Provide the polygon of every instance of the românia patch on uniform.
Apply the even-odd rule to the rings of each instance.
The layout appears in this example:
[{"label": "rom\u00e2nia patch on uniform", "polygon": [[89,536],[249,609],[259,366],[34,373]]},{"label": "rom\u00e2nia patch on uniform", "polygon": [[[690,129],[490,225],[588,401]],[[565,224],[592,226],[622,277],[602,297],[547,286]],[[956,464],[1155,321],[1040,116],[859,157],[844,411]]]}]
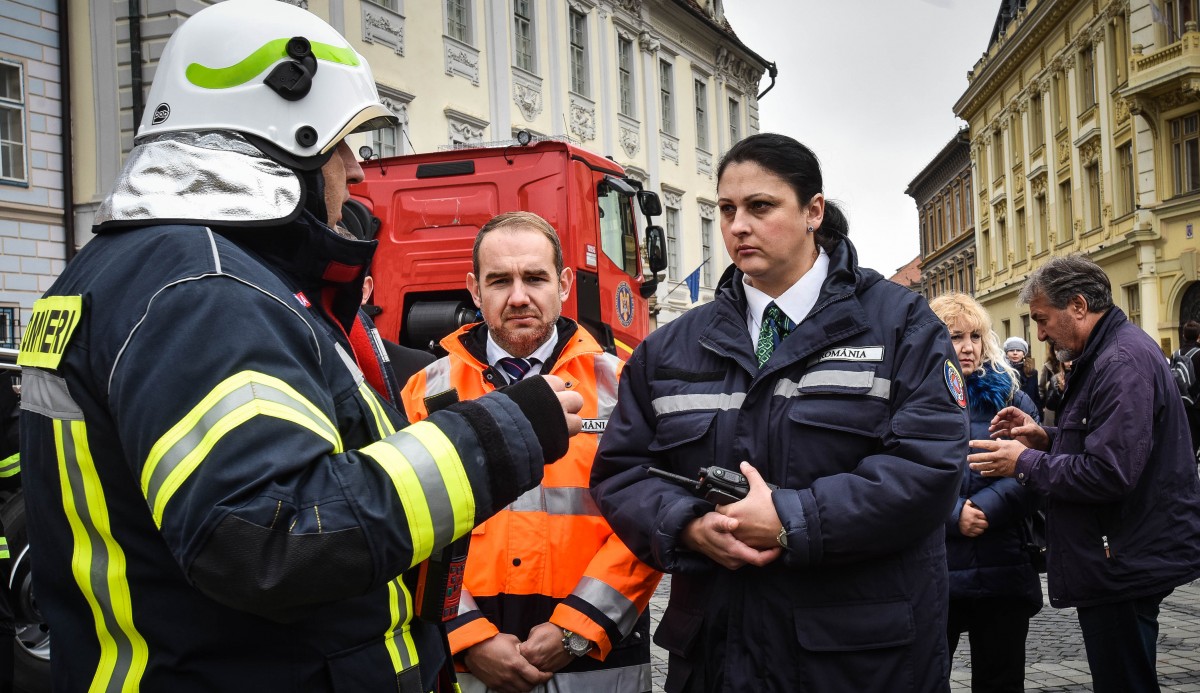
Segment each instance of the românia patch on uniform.
[{"label": "rom\u00e2nia patch on uniform", "polygon": [[961,374],[958,369],[950,360],[946,360],[945,365],[945,380],[949,391],[954,401],[962,408],[966,408],[967,404],[965,392],[965,385]]}]

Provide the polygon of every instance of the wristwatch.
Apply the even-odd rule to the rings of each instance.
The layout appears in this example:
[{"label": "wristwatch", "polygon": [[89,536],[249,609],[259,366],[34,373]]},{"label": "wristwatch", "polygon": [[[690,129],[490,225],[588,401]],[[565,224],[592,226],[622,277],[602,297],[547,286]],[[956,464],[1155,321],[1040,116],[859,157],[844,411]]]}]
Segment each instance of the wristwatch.
[{"label": "wristwatch", "polygon": [[788,545],[787,540],[787,530],[786,526],[782,526],[777,537],[777,541],[780,546],[786,549]]},{"label": "wristwatch", "polygon": [[564,648],[568,653],[577,658],[584,656],[593,649],[593,643],[583,636],[568,630],[563,629],[562,643]]}]

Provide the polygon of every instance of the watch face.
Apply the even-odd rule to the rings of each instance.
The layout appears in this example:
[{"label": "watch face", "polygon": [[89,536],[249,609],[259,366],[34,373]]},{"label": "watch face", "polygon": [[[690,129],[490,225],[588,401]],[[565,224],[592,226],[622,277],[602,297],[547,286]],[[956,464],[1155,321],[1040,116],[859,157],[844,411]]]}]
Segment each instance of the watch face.
[{"label": "watch face", "polygon": [[566,645],[569,652],[574,656],[579,657],[587,654],[590,650],[592,646],[591,642],[582,636],[574,633],[572,633],[568,636]]}]

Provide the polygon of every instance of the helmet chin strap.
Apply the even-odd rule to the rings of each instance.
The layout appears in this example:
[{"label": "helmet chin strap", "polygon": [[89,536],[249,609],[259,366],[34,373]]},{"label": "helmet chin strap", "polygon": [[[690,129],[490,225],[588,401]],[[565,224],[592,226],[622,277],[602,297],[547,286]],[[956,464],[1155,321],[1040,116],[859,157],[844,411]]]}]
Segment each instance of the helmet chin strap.
[{"label": "helmet chin strap", "polygon": [[306,194],[303,203],[304,208],[309,211],[324,224],[329,218],[325,197],[325,182],[321,167],[311,170],[296,171],[304,181]]}]

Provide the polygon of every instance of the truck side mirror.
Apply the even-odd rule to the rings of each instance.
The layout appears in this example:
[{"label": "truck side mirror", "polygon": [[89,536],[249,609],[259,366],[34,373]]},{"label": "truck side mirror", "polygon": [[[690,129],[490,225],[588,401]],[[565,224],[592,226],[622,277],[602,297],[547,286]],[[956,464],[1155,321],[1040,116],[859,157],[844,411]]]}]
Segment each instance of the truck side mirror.
[{"label": "truck side mirror", "polygon": [[[648,225],[645,230],[646,238],[647,260],[651,273],[656,274],[667,267],[666,252],[666,241],[665,232],[662,227],[655,225]],[[657,195],[655,199],[657,204]]]},{"label": "truck side mirror", "polygon": [[639,206],[643,214],[648,218],[661,215],[662,213],[662,207],[660,199],[656,192],[644,190],[638,190],[637,195]]}]

